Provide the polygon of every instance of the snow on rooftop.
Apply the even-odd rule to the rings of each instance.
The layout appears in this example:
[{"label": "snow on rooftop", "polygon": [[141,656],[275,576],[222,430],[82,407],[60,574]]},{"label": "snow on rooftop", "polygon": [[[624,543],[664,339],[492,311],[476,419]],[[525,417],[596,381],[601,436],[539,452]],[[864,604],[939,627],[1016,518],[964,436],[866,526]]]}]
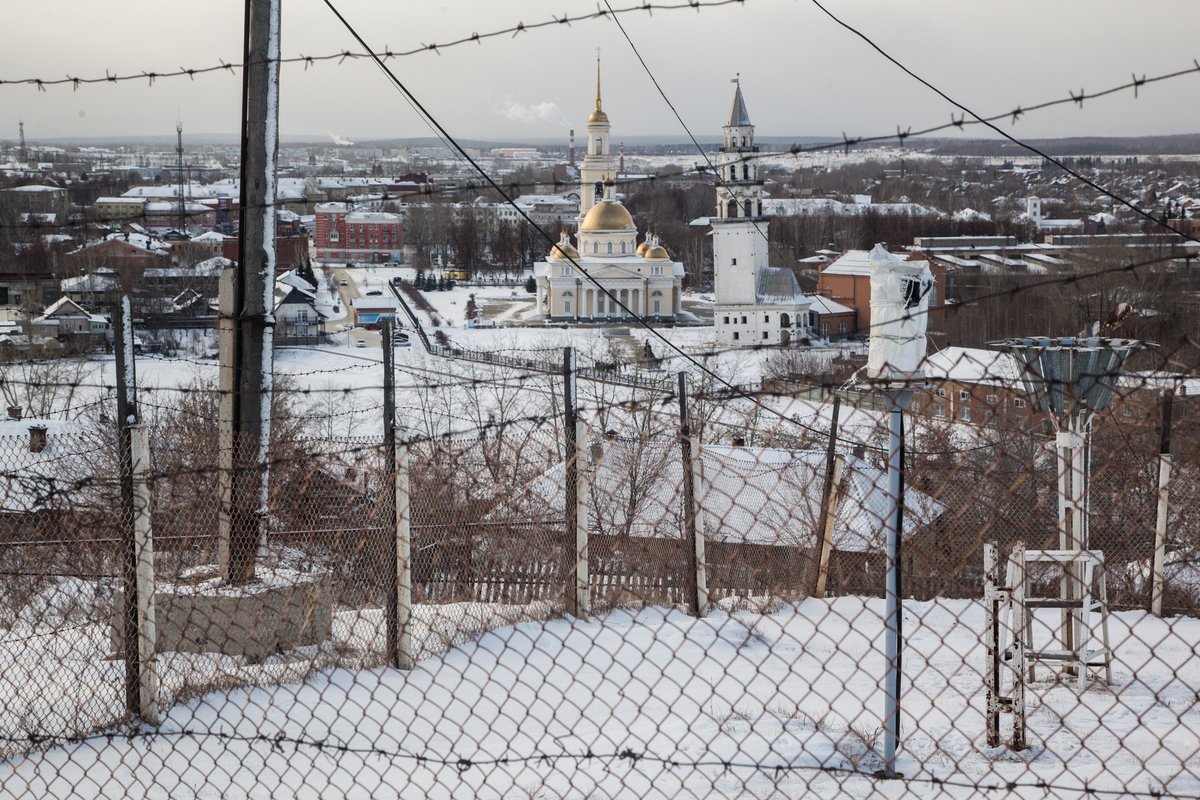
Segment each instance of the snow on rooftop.
[{"label": "snow on rooftop", "polygon": [[[815,546],[814,534],[822,501],[826,452],[714,445],[701,447],[703,466],[702,502],[707,537],[720,542],[809,548]],[[681,528],[682,467],[676,442],[599,440],[591,446],[593,498],[588,507],[589,524],[602,532],[627,531],[635,537],[675,538]],[[863,460],[842,455],[848,468],[846,500],[839,506],[833,537],[835,549],[852,552],[878,552],[883,548],[884,524],[890,504],[886,473]],[[906,536],[935,521],[944,508],[925,494],[909,488],[905,522]],[[561,497],[564,468],[559,464],[536,481],[532,491],[539,498]],[[600,502],[596,498],[627,498],[635,496],[642,498],[630,513],[628,504]]]},{"label": "snow on rooftop", "polygon": [[824,274],[835,275],[870,276],[870,267],[869,252],[865,250],[848,250],[835,260],[827,267],[820,271]]},{"label": "snow on rooftop", "polygon": [[840,314],[847,313],[854,313],[855,309],[849,307],[829,298],[816,294],[809,296],[811,303],[810,310],[822,315]]},{"label": "snow on rooftop", "polygon": [[967,383],[998,384],[1014,387],[1021,387],[1021,369],[1017,361],[1009,354],[997,350],[951,346],[926,356],[921,366],[927,379]]}]

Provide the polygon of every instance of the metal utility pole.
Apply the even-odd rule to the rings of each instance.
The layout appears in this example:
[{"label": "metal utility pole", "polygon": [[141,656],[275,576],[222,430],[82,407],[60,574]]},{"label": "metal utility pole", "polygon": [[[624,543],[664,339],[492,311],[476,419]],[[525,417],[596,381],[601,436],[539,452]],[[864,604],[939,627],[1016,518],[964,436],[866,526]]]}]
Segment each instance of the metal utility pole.
[{"label": "metal utility pole", "polygon": [[885,708],[884,713],[884,778],[896,777],[896,756],[900,734],[900,702],[902,678],[901,648],[902,640],[901,587],[901,543],[903,527],[904,492],[904,464],[903,413],[911,399],[913,390],[909,388],[889,388],[884,391],[885,405],[889,415],[888,494],[892,507],[885,524],[887,567],[885,598],[885,645],[886,675],[884,683]]},{"label": "metal utility pole", "polygon": [[118,439],[122,519],[122,601],[120,635],[125,663],[125,689],[126,711],[147,723],[156,724],[158,720],[158,684],[155,654],[157,644],[154,595],[154,563],[151,518],[151,492],[147,477],[150,457],[147,430],[140,422],[137,401],[131,304],[128,295],[123,295],[120,301],[114,333],[116,364]]},{"label": "metal utility pole", "polygon": [[276,195],[276,161],[278,149],[278,121],[281,0],[246,0],[239,236],[240,256],[234,288],[233,307],[237,316],[232,345],[222,355],[232,359],[233,401],[229,419],[221,421],[232,429],[233,480],[226,482],[227,496],[222,498],[222,505],[228,508],[228,530],[222,530],[222,552],[228,555],[223,567],[225,579],[234,586],[251,581],[255,573],[255,554],[264,533],[263,523],[267,506],[267,458],[271,429],[272,397],[273,298],[275,269]]},{"label": "metal utility pole", "polygon": [[122,585],[123,589],[122,638],[126,668],[125,677],[126,711],[133,716],[139,713],[139,691],[140,653],[138,645],[138,617],[136,583],[137,559],[132,532],[134,501],[134,476],[131,427],[138,422],[135,365],[133,357],[133,336],[130,305],[128,294],[121,297],[114,329],[114,348],[116,364],[118,447],[120,478],[121,508],[126,512],[127,518],[122,519],[123,532]]},{"label": "metal utility pole", "polygon": [[573,348],[565,347],[563,351],[563,369],[564,425],[563,433],[565,480],[564,518],[567,543],[570,556],[566,594],[567,611],[576,617],[587,613],[587,608],[581,608],[579,586],[585,562],[580,558],[580,545],[581,533],[586,536],[586,519],[579,519],[578,486],[578,418],[576,357]]}]

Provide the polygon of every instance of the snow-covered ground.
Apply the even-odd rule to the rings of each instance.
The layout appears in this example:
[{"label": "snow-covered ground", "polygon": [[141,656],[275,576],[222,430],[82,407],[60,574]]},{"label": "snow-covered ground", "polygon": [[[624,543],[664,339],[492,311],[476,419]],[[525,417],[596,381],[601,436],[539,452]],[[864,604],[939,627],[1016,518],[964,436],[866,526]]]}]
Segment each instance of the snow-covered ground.
[{"label": "snow-covered ground", "polygon": [[[984,747],[982,604],[964,600],[906,603],[902,750],[897,764],[905,780],[880,782],[870,776],[880,765],[882,600],[846,597],[787,605],[771,613],[717,610],[700,620],[660,608],[614,612],[589,620],[558,619],[499,627],[407,671],[329,668],[297,683],[211,693],[168,708],[163,725],[138,737],[98,737],[0,764],[0,796],[171,797],[779,797],[974,796],[984,787],[1013,796],[1068,798],[1132,792],[1191,796],[1200,792],[1200,619],[1159,620],[1137,611],[1113,615],[1114,682],[1079,692],[1068,684],[1035,683],[1028,695],[1031,750],[1021,754]],[[97,660],[105,652],[103,629],[98,626],[53,639],[0,644],[4,673],[52,650],[63,669],[54,674],[69,699],[97,689],[95,672],[82,687],[71,665],[97,664],[116,674],[118,665]],[[379,646],[382,630],[362,617],[337,624],[338,649]],[[304,653],[258,669],[302,669]],[[0,712],[10,726],[18,708]]]}]

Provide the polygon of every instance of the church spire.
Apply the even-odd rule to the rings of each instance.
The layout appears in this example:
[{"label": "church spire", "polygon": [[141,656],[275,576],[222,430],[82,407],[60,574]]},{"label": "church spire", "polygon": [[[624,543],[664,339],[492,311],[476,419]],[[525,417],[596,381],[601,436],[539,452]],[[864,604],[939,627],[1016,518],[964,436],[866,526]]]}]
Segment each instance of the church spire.
[{"label": "church spire", "polygon": [[601,89],[600,53],[597,47],[596,66],[596,88],[595,109],[589,116],[588,120],[589,124],[608,124],[608,118],[606,113],[602,110]]},{"label": "church spire", "polygon": [[601,92],[601,81],[600,58],[599,49],[597,49],[596,66],[596,93],[595,110],[598,112],[602,111]]},{"label": "church spire", "polygon": [[733,80],[736,86],[733,102],[725,127],[729,127],[752,126],[743,96],[740,87],[740,75]]}]

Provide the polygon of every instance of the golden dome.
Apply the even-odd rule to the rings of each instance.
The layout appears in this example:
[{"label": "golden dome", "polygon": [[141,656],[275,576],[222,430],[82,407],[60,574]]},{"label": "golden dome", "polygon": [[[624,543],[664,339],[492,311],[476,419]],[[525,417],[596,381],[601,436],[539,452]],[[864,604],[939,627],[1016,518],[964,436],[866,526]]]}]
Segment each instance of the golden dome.
[{"label": "golden dome", "polygon": [[588,116],[588,124],[603,123],[608,123],[609,119],[606,113],[601,109],[596,109]]},{"label": "golden dome", "polygon": [[580,227],[580,231],[637,231],[634,222],[630,214],[621,203],[607,199],[599,202],[589,210]]},{"label": "golden dome", "polygon": [[647,260],[665,260],[669,259],[669,255],[665,247],[656,244],[647,248],[642,257]]},{"label": "golden dome", "polygon": [[644,241],[640,244],[639,244],[636,250],[636,254],[639,256],[644,256],[646,252],[649,248],[649,242]]},{"label": "golden dome", "polygon": [[580,255],[576,248],[568,242],[559,242],[552,247],[547,258],[554,260],[579,259]]}]

